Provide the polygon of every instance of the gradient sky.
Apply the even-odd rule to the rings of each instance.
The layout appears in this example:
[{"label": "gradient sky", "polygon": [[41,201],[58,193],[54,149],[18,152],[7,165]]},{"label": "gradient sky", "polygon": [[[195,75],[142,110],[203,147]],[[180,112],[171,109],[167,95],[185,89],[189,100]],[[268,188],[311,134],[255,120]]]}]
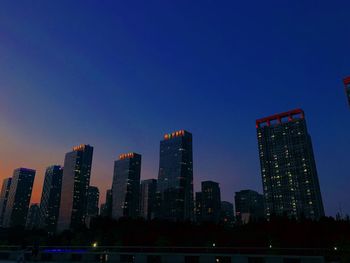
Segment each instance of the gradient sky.
[{"label": "gradient sky", "polygon": [[194,178],[197,191],[201,180],[214,180],[220,183],[223,200],[232,201],[234,192],[246,188],[262,191],[254,119],[300,107],[304,109],[314,148],[323,198],[327,215],[334,215],[341,207],[344,213],[350,213],[349,155],[350,151],[350,114],[342,84],[342,78],[350,74],[350,1],[300,1],[195,1],[21,1],[1,1],[0,14],[0,179],[11,176],[14,168],[23,166],[37,170],[32,201],[39,202],[45,168],[52,164],[63,164],[64,156],[75,144],[88,143],[95,147],[91,183],[99,187],[103,198],[112,181],[113,163],[120,153],[134,151],[142,154],[142,179],[157,177],[159,160],[159,142],[165,133],[184,128],[194,134]]}]

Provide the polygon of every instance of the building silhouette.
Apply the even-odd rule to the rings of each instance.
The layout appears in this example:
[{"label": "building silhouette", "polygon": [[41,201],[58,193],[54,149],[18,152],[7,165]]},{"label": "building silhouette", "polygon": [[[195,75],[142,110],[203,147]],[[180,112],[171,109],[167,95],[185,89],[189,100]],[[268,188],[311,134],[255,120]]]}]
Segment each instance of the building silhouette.
[{"label": "building silhouette", "polygon": [[4,216],[3,225],[4,227],[25,226],[31,197],[34,179],[35,177],[36,171],[31,169],[25,168],[19,168],[15,169],[13,174],[7,202]]},{"label": "building silhouette", "polygon": [[203,181],[201,184],[201,221],[206,222],[213,222],[218,223],[220,220],[221,198],[219,183],[211,181]]},{"label": "building silhouette", "polygon": [[99,212],[99,190],[97,187],[93,186],[89,186],[88,190],[87,205],[87,215],[91,217],[95,217],[98,216]]},{"label": "building silhouette", "polygon": [[4,226],[3,225],[3,218],[4,216],[7,203],[12,178],[5,178],[3,181],[3,182],[0,194],[0,227]]},{"label": "building silhouette", "polygon": [[85,221],[87,213],[87,201],[88,189],[90,181],[93,152],[93,147],[89,145],[81,145],[73,147],[73,151],[67,153],[65,156],[62,181],[62,188],[60,206],[58,223],[57,227],[58,231],[62,231],[66,229],[73,229],[78,228],[85,224]]},{"label": "building silhouette", "polygon": [[119,156],[119,160],[116,160],[114,164],[114,171],[112,187],[112,218],[117,219],[124,217],[135,218],[139,216],[140,187],[141,159],[141,155],[136,153],[127,153]]},{"label": "building silhouette", "polygon": [[54,165],[47,167],[45,175],[40,205],[40,226],[45,229],[51,234],[55,233],[59,214],[60,203],[61,197],[61,190],[62,184],[63,168],[59,165]]},{"label": "building silhouette", "polygon": [[195,209],[194,213],[195,221],[198,222],[202,222],[202,192],[196,192],[195,195],[195,204],[194,202]]},{"label": "building silhouette", "polygon": [[343,79],[343,81],[344,85],[347,98],[347,100],[350,107],[350,76]]},{"label": "building silhouette", "polygon": [[234,222],[234,207],[232,203],[227,201],[221,201],[220,217],[220,221],[225,225],[232,226]]},{"label": "building silhouette", "polygon": [[243,223],[247,223],[251,221],[256,221],[261,219],[264,218],[264,199],[263,195],[258,193],[258,192],[251,190],[242,190],[240,191],[235,193],[235,198],[234,196],[235,202],[236,218],[238,222]]},{"label": "building silhouette", "polygon": [[192,134],[183,130],[164,135],[164,139],[160,143],[160,158],[157,191],[158,204],[157,211],[157,217],[163,219],[175,221],[193,220],[193,211],[194,207],[193,200],[193,167],[192,144]]},{"label": "building silhouette", "polygon": [[111,218],[112,216],[112,190],[110,189],[109,188],[106,192],[105,203],[102,204],[100,210],[100,215],[104,217],[108,217]]},{"label": "building silhouette", "polygon": [[318,219],[324,215],[324,211],[312,145],[310,136],[307,129],[304,111],[300,109],[294,110],[260,119],[256,121],[257,136],[263,186],[265,206],[265,212],[268,219],[272,215],[285,215],[296,218],[305,217],[313,219]]},{"label": "building silhouette", "polygon": [[156,198],[157,184],[157,180],[155,179],[149,179],[145,180],[141,180],[141,190],[140,211],[140,216],[144,218],[145,219],[150,220],[154,218],[155,217],[156,205]]},{"label": "building silhouette", "polygon": [[39,228],[40,226],[40,209],[39,204],[34,203],[36,204],[31,204],[29,208],[27,217],[26,222],[26,228],[30,230],[35,228]]}]

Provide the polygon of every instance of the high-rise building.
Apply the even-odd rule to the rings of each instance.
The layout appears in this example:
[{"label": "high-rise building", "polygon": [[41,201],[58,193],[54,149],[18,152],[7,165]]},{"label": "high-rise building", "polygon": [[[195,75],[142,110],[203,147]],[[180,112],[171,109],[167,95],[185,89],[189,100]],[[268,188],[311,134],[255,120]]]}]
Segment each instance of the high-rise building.
[{"label": "high-rise building", "polygon": [[32,189],[36,171],[31,169],[25,168],[19,168],[14,170],[10,188],[6,207],[4,216],[3,225],[5,227],[21,226],[25,226],[30,201],[32,192]]},{"label": "high-rise building", "polygon": [[40,209],[39,204],[31,204],[29,208],[26,223],[26,228],[29,229],[39,228],[40,226]]},{"label": "high-rise building", "polygon": [[265,212],[268,219],[272,215],[285,215],[296,218],[305,217],[313,219],[318,219],[324,215],[324,211],[312,145],[311,138],[308,132],[304,112],[300,109],[294,110],[260,119],[256,121],[258,144],[264,195],[265,207]]},{"label": "high-rise building", "polygon": [[99,190],[97,187],[93,186],[89,186],[88,190],[87,205],[87,215],[93,217],[94,217],[98,216],[99,212]]},{"label": "high-rise building", "polygon": [[112,216],[114,219],[118,219],[122,217],[126,217],[135,218],[139,216],[140,185],[141,161],[141,155],[136,153],[127,153],[119,156],[119,160],[116,160],[114,164],[114,171],[112,187]]},{"label": "high-rise building", "polygon": [[157,186],[157,194],[159,199],[157,211],[157,217],[163,219],[175,221],[193,220],[193,212],[194,208],[193,195],[193,167],[192,144],[192,134],[184,130],[182,130],[164,135],[164,139],[160,143],[160,158],[158,179]]},{"label": "high-rise building", "polygon": [[148,179],[146,180],[142,180],[141,183],[141,190],[140,211],[140,215],[145,219],[150,220],[154,218],[155,217],[156,201],[157,181],[156,179]]},{"label": "high-rise building", "polygon": [[219,183],[211,181],[203,181],[201,184],[201,201],[202,205],[201,220],[204,222],[213,222],[218,223],[220,219],[221,197]]},{"label": "high-rise building", "polygon": [[112,190],[110,189],[109,188],[106,192],[105,203],[101,205],[100,214],[100,215],[104,217],[108,217],[111,218],[112,216]]},{"label": "high-rise building", "polygon": [[5,178],[3,181],[3,182],[0,194],[0,227],[4,226],[3,225],[3,219],[5,212],[7,202],[12,178]]},{"label": "high-rise building", "polygon": [[46,168],[45,176],[41,198],[40,207],[40,226],[46,229],[51,234],[55,233],[56,230],[59,213],[61,194],[62,181],[63,169],[60,165],[53,165]]},{"label": "high-rise building", "polygon": [[350,76],[343,79],[343,81],[344,85],[347,98],[347,100],[350,107]]},{"label": "high-rise building", "polygon": [[232,203],[231,202],[223,201],[221,203],[221,213],[220,220],[223,224],[227,225],[232,226],[234,222],[234,208]]},{"label": "high-rise building", "polygon": [[63,172],[61,197],[59,215],[58,223],[57,227],[58,231],[62,231],[66,229],[74,228],[78,228],[85,224],[85,220],[87,212],[87,201],[88,189],[90,181],[91,169],[93,153],[93,147],[89,145],[81,145],[79,146],[73,147],[73,151],[67,153],[65,157]]},{"label": "high-rise building", "polygon": [[258,193],[258,192],[251,190],[242,190],[240,191],[235,193],[235,198],[234,196],[235,201],[236,217],[238,221],[239,222],[243,223],[247,223],[250,221],[255,221],[264,218],[264,200],[263,195]]}]

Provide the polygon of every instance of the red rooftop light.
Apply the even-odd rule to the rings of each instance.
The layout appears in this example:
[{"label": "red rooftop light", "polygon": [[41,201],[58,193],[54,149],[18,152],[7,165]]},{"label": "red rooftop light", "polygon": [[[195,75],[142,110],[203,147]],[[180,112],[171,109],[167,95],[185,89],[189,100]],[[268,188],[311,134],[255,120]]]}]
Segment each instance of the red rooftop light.
[{"label": "red rooftop light", "polygon": [[272,121],[277,121],[279,125],[280,124],[282,123],[282,119],[288,117],[288,121],[290,121],[294,120],[296,116],[299,116],[303,119],[305,116],[304,111],[301,109],[296,109],[289,111],[263,118],[256,120],[256,128],[262,127],[261,126],[261,124],[265,124],[268,126],[270,126]]},{"label": "red rooftop light", "polygon": [[349,76],[343,79],[344,86],[345,85],[346,85],[350,84],[350,76]]}]

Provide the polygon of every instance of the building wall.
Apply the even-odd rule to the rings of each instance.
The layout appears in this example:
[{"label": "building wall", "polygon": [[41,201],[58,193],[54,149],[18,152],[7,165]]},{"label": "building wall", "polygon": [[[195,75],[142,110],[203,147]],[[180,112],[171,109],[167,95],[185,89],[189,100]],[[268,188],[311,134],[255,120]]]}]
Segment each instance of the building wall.
[{"label": "building wall", "polygon": [[115,161],[112,188],[112,217],[116,219],[123,217],[128,217],[135,218],[139,216],[140,187],[141,159],[141,155],[132,152],[132,157],[121,157],[119,160]]},{"label": "building wall", "polygon": [[304,114],[303,110],[296,110],[265,118],[257,121],[257,129],[259,153],[263,185],[266,214],[269,217],[274,214],[279,215],[286,215],[297,218],[304,216],[308,218],[317,219],[324,215],[323,206],[318,178],[311,140],[306,125]]},{"label": "building wall", "polygon": [[157,190],[159,199],[159,207],[157,213],[157,217],[170,220],[193,220],[193,211],[194,207],[193,200],[193,167],[192,144],[192,134],[183,130],[170,134],[166,134],[160,144],[160,159]]},{"label": "building wall", "polygon": [[32,192],[32,189],[36,171],[31,169],[23,168],[19,168],[14,171],[10,188],[3,223],[4,227],[21,226],[25,226],[30,201]]}]

